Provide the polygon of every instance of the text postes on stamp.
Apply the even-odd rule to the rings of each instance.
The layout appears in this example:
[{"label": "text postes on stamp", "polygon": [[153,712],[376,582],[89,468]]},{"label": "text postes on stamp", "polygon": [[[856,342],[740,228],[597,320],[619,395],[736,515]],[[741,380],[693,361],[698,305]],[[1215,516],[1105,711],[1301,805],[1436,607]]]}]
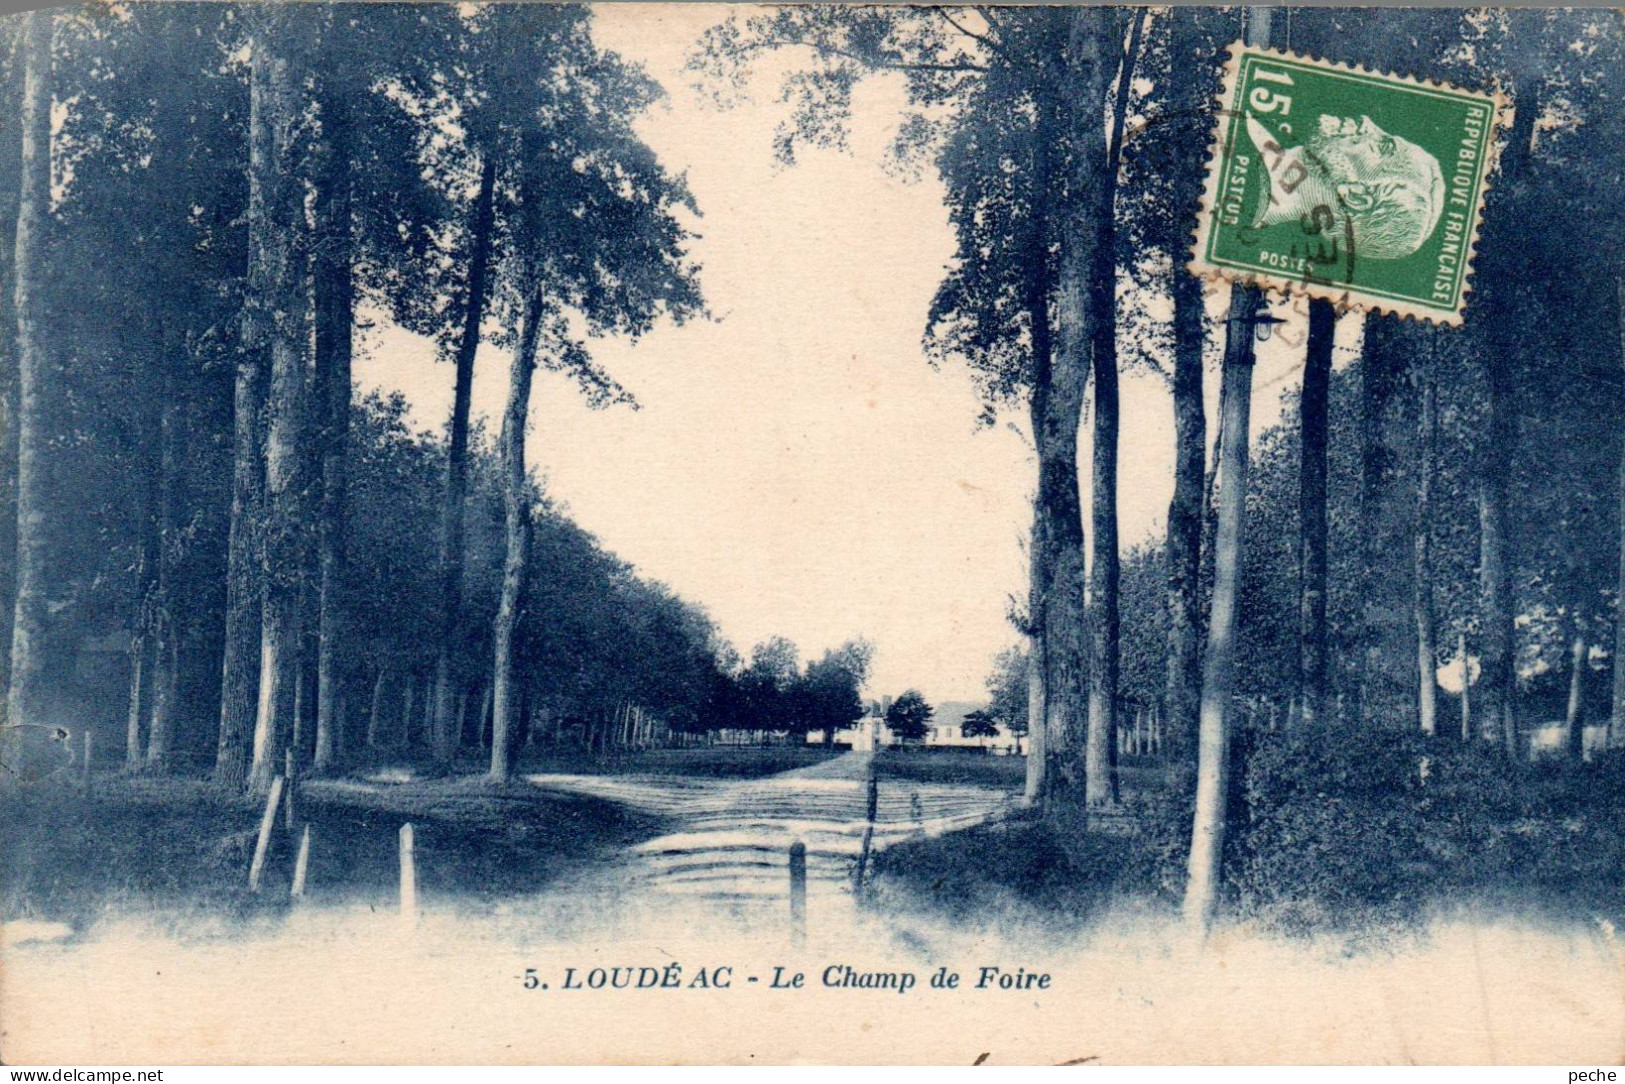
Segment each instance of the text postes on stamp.
[{"label": "text postes on stamp", "polygon": [[1443,324],[1460,324],[1469,286],[1469,277],[1502,100],[1495,95],[1378,73],[1280,51],[1234,45],[1229,54],[1190,271],[1328,299],[1346,307],[1379,310]]}]

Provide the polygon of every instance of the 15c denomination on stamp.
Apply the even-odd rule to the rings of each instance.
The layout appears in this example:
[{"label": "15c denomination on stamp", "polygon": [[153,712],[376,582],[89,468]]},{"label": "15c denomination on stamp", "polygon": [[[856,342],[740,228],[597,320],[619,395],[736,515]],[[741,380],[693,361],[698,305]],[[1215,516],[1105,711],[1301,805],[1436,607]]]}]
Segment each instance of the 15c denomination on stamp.
[{"label": "15c denomination on stamp", "polygon": [[1345,307],[1378,310],[1444,324],[1461,323],[1498,124],[1506,106],[1500,96],[1361,69],[1281,51],[1236,45],[1229,52],[1190,271],[1327,299]]}]

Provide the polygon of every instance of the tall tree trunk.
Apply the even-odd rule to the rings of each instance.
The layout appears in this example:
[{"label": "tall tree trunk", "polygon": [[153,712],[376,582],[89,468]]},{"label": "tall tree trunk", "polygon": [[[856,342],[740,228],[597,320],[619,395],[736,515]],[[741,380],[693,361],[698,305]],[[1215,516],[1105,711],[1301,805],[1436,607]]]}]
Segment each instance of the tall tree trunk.
[{"label": "tall tree trunk", "polygon": [[458,345],[447,466],[447,481],[442,512],[439,560],[441,621],[435,676],[434,713],[434,758],[441,763],[449,759],[454,743],[449,740],[450,720],[457,682],[453,670],[454,649],[461,621],[470,408],[475,359],[480,341],[487,294],[487,279],[494,222],[495,152],[486,152],[470,225],[469,273],[461,339]]},{"label": "tall tree trunk", "polygon": [[1361,583],[1363,587],[1358,666],[1359,678],[1355,686],[1358,703],[1354,716],[1364,725],[1377,721],[1391,706],[1381,694],[1387,687],[1382,648],[1390,604],[1378,587],[1384,580],[1382,566],[1385,550],[1383,505],[1388,475],[1388,454],[1383,426],[1390,396],[1394,346],[1405,330],[1391,326],[1392,319],[1377,313],[1367,317],[1365,340],[1360,365],[1360,465],[1359,522]]},{"label": "tall tree trunk", "polygon": [[313,745],[314,718],[316,703],[317,638],[312,633],[311,615],[319,610],[314,588],[317,577],[311,575],[311,583],[300,594],[295,656],[292,668],[293,690],[290,735],[287,748],[293,754],[296,765],[303,769]]},{"label": "tall tree trunk", "polygon": [[148,746],[147,761],[149,768],[156,771],[168,771],[172,766],[178,714],[182,639],[175,621],[170,617],[160,627],[160,634],[155,644],[153,660],[152,715]]},{"label": "tall tree trunk", "polygon": [[[1051,87],[1047,101],[1041,103],[1034,171],[1047,194],[1056,166],[1049,154],[1054,137],[1075,127],[1084,133],[1079,143],[1092,151],[1075,157],[1069,188],[1096,196],[1093,203],[1043,208],[1035,216],[1034,270],[1029,273],[1028,309],[1034,329],[1046,323],[1052,294],[1055,302],[1055,327],[1046,329],[1042,352],[1035,341],[1034,358],[1044,355],[1044,396],[1032,399],[1039,457],[1038,503],[1046,578],[1043,610],[1046,730],[1043,753],[1047,761],[1073,761],[1081,744],[1087,762],[1088,693],[1091,646],[1085,587],[1084,537],[1077,450],[1096,335],[1093,289],[1104,223],[1099,192],[1106,152],[1098,133],[1113,70],[1105,58],[1114,55],[1116,13],[1104,8],[1068,10],[1069,28],[1064,87]],[[1051,281],[1048,251],[1054,238],[1061,242],[1058,275]]]},{"label": "tall tree trunk", "polygon": [[[1254,355],[1254,331],[1262,300],[1257,289],[1236,285],[1232,290],[1223,373],[1222,460],[1219,466],[1218,524],[1214,540],[1215,574],[1200,706],[1197,787],[1187,885],[1183,908],[1186,921],[1203,930],[1210,923],[1218,898],[1224,839],[1227,827],[1232,700],[1236,674],[1236,638],[1249,449],[1250,400]],[[1268,45],[1253,38],[1259,8],[1249,8],[1249,44]]]},{"label": "tall tree trunk", "polygon": [[1087,350],[1083,354],[1063,363],[1059,350],[1050,386],[1039,490],[1045,521],[1047,579],[1044,610],[1045,628],[1045,704],[1048,760],[1069,772],[1060,781],[1071,781],[1071,767],[1086,746],[1089,644],[1085,573],[1085,542],[1077,465],[1078,431],[1082,418],[1088,375]]},{"label": "tall tree trunk", "polygon": [[1029,803],[1042,803],[1049,793],[1050,777],[1052,701],[1062,698],[1051,677],[1055,669],[1049,656],[1059,649],[1051,641],[1051,602],[1054,576],[1057,523],[1067,520],[1067,495],[1070,488],[1073,519],[1078,518],[1075,452],[1076,424],[1059,432],[1072,432],[1071,455],[1052,446],[1059,433],[1051,422],[1054,366],[1050,303],[1055,276],[1048,254],[1047,192],[1051,184],[1049,153],[1054,116],[1048,108],[1040,108],[1031,161],[1035,197],[1025,257],[1025,307],[1028,315],[1030,360],[1029,418],[1039,468],[1029,547],[1028,631],[1028,744],[1024,796]]},{"label": "tall tree trunk", "polygon": [[137,616],[142,623],[132,633],[128,654],[130,662],[130,679],[125,741],[125,767],[130,770],[139,769],[144,762],[145,752],[142,741],[144,720],[147,707],[147,693],[151,678],[147,664],[150,648],[149,639],[144,624],[144,616]]},{"label": "tall tree trunk", "polygon": [[247,780],[250,740],[255,729],[263,600],[258,554],[264,498],[264,467],[261,451],[261,415],[264,403],[266,355],[270,318],[267,252],[279,227],[272,219],[277,152],[275,108],[262,32],[254,43],[250,78],[248,234],[248,285],[241,320],[241,342],[235,373],[234,404],[233,488],[228,541],[227,603],[223,641],[221,712],[214,777],[221,784],[239,788]]},{"label": "tall tree trunk", "polygon": [[156,578],[152,597],[151,624],[157,636],[153,656],[152,706],[146,758],[149,769],[167,772],[175,741],[177,693],[179,687],[180,633],[175,580],[179,531],[178,487],[183,453],[184,428],[177,414],[177,371],[186,350],[186,341],[171,319],[164,323],[159,386],[162,401],[158,434],[156,534]]},{"label": "tall tree trunk", "polygon": [[414,745],[414,731],[413,722],[418,684],[413,675],[409,673],[405,676],[405,686],[397,735],[397,741],[392,744],[403,750],[411,750]]},{"label": "tall tree trunk", "polygon": [[294,139],[299,117],[298,88],[288,58],[275,52],[268,26],[254,40],[252,81],[263,86],[264,108],[272,142],[264,208],[267,228],[250,256],[258,263],[259,276],[251,276],[251,288],[268,310],[270,369],[266,447],[266,534],[264,542],[264,599],[261,631],[260,682],[249,784],[255,793],[266,791],[281,768],[291,722],[291,706],[300,631],[300,585],[305,443],[306,380],[309,302],[303,244],[304,194],[297,169]]},{"label": "tall tree trunk", "polygon": [[459,689],[457,696],[457,709],[454,726],[454,735],[452,746],[454,750],[462,750],[466,744],[465,737],[468,703],[470,695],[468,689]]},{"label": "tall tree trunk", "polygon": [[[1214,588],[1205,656],[1199,718],[1197,786],[1183,915],[1192,928],[1205,932],[1211,922],[1218,900],[1228,809],[1231,701],[1236,677],[1236,636],[1249,450],[1250,403],[1257,320],[1264,300],[1257,288],[1232,286],[1223,362],[1221,400],[1219,518],[1214,540]],[[1271,9],[1252,6],[1245,11],[1245,44],[1268,48],[1270,41]]]},{"label": "tall tree trunk", "polygon": [[1034,524],[1029,547],[1029,638],[1027,668],[1027,751],[1025,768],[1024,797],[1028,803],[1039,803],[1046,797],[1048,786],[1048,759],[1046,686],[1047,666],[1045,658],[1046,638],[1043,615],[1047,577],[1041,556],[1040,517],[1035,506]]},{"label": "tall tree trunk", "polygon": [[328,103],[327,172],[318,195],[320,242],[316,248],[315,363],[314,396],[321,451],[320,529],[318,538],[319,592],[316,731],[313,762],[316,772],[328,771],[334,765],[343,619],[342,587],[347,533],[347,459],[352,390],[352,369],[355,296],[353,274],[353,162],[348,149],[352,128],[347,103],[337,100]]},{"label": "tall tree trunk", "polygon": [[[1518,733],[1513,718],[1513,698],[1516,694],[1513,651],[1513,603],[1506,531],[1506,478],[1488,476],[1487,464],[1484,478],[1479,478],[1479,584],[1484,610],[1484,632],[1482,639],[1479,724],[1487,740],[1502,744],[1509,756],[1518,756]],[[1489,429],[1505,431],[1506,426],[1493,417]],[[1491,407],[1492,414],[1505,413],[1505,406]],[[1485,451],[1486,458],[1501,458],[1498,453]]]},{"label": "tall tree trunk", "polygon": [[[25,66],[21,115],[21,158],[14,256],[14,304],[17,320],[17,523],[16,590],[12,631],[10,680],[6,721],[10,728],[47,724],[45,639],[49,615],[46,578],[51,518],[43,485],[48,470],[45,398],[50,366],[44,290],[49,246],[51,179],[52,42],[55,13],[37,10],[26,14],[23,43]],[[0,736],[0,756],[9,751],[10,740]]]},{"label": "tall tree trunk", "polygon": [[[1616,601],[1615,626],[1615,640],[1613,656],[1613,693],[1607,744],[1610,749],[1625,747],[1625,440],[1622,440],[1618,482],[1619,548],[1619,566]],[[1616,325],[1619,337],[1621,365],[1625,370],[1625,275],[1616,281],[1617,300]]]},{"label": "tall tree trunk", "polygon": [[524,449],[530,393],[536,360],[543,299],[538,285],[526,300],[518,346],[513,355],[508,398],[500,437],[505,509],[506,550],[500,599],[494,627],[493,709],[490,781],[503,784],[511,777],[512,736],[518,721],[520,691],[514,687],[512,671],[514,640],[519,621],[529,544],[531,507],[528,491]]},{"label": "tall tree trunk", "polygon": [[1120,566],[1117,498],[1120,421],[1117,346],[1117,275],[1115,205],[1118,172],[1135,67],[1147,14],[1143,9],[1131,14],[1132,28],[1126,47],[1107,51],[1103,46],[1121,42],[1122,18],[1103,18],[1104,40],[1096,36],[1091,63],[1103,102],[1109,87],[1114,58],[1118,81],[1113,102],[1113,126],[1094,175],[1080,178],[1092,182],[1089,219],[1085,225],[1095,230],[1089,283],[1094,411],[1091,475],[1092,538],[1088,620],[1090,637],[1088,721],[1085,754],[1085,794],[1089,806],[1114,806],[1119,800],[1117,768],[1117,707],[1120,653]]},{"label": "tall tree trunk", "polygon": [[1468,649],[1466,633],[1464,629],[1458,631],[1458,653],[1462,667],[1462,688],[1460,698],[1461,729],[1460,733],[1461,741],[1465,744],[1471,741],[1473,716],[1471,687],[1472,681],[1469,664]]},{"label": "tall tree trunk", "polygon": [[1203,391],[1204,301],[1202,281],[1178,267],[1172,280],[1174,353],[1172,389],[1175,433],[1174,493],[1169,507],[1166,546],[1166,598],[1169,632],[1164,705],[1177,763],[1184,764],[1195,745],[1201,675],[1201,549],[1205,503],[1206,425]]},{"label": "tall tree trunk", "polygon": [[1576,762],[1583,757],[1585,673],[1589,665],[1589,646],[1584,635],[1584,613],[1577,607],[1574,613],[1570,655],[1570,678],[1564,725],[1563,744],[1565,755]]},{"label": "tall tree trunk", "polygon": [[1415,516],[1413,609],[1417,635],[1418,716],[1422,733],[1432,738],[1437,728],[1437,653],[1433,596],[1432,528],[1432,503],[1438,430],[1436,381],[1431,358],[1419,363],[1420,411],[1418,442],[1418,477]]},{"label": "tall tree trunk", "polygon": [[1092,456],[1092,563],[1090,573],[1090,687],[1085,768],[1085,792],[1089,806],[1100,807],[1115,805],[1119,799],[1116,763],[1116,717],[1120,648],[1118,525],[1116,503],[1119,407],[1115,356],[1103,361],[1103,352],[1097,349],[1095,367],[1095,423]]},{"label": "tall tree trunk", "polygon": [[1328,518],[1329,393],[1337,312],[1330,302],[1315,298],[1309,302],[1309,328],[1300,404],[1301,432],[1299,494],[1299,633],[1298,700],[1301,723],[1312,725],[1323,720],[1329,655],[1327,613],[1328,583]]},{"label": "tall tree trunk", "polygon": [[139,769],[145,763],[146,751],[143,739],[151,706],[152,669],[149,662],[158,585],[159,539],[156,489],[161,466],[153,452],[160,446],[165,395],[155,388],[140,405],[141,420],[135,457],[142,475],[136,487],[135,609],[129,646],[130,682],[126,728],[125,763],[129,770]]},{"label": "tall tree trunk", "polygon": [[1491,360],[1491,402],[1487,444],[1481,452],[1482,466],[1479,495],[1480,527],[1480,580],[1483,621],[1481,660],[1480,724],[1485,739],[1501,744],[1509,756],[1519,756],[1517,730],[1512,708],[1516,689],[1511,581],[1509,554],[1506,468],[1510,465],[1507,453],[1497,448],[1500,439],[1511,439],[1505,373],[1493,373],[1505,367]]},{"label": "tall tree trunk", "polygon": [[1203,487],[1201,564],[1198,581],[1199,591],[1207,591],[1206,606],[1201,610],[1202,624],[1200,635],[1205,638],[1206,630],[1207,607],[1211,607],[1211,590],[1215,569],[1215,548],[1217,531],[1219,468],[1223,455],[1224,435],[1222,421],[1226,411],[1228,388],[1221,377],[1219,390],[1217,416],[1222,420],[1213,437],[1213,450],[1209,459]]},{"label": "tall tree trunk", "polygon": [[17,553],[18,523],[16,476],[17,472],[18,374],[17,340],[18,322],[15,306],[15,251],[19,209],[14,201],[9,201],[3,235],[0,239],[0,552],[9,558],[0,562],[0,704],[4,704],[10,685],[10,652],[15,611],[16,567],[12,557]]},{"label": "tall tree trunk", "polygon": [[246,782],[249,746],[256,703],[259,631],[262,603],[257,552],[263,488],[259,417],[263,402],[263,336],[257,325],[258,317],[245,310],[243,318],[242,346],[236,366],[234,397],[234,461],[227,558],[227,599],[223,639],[220,718],[214,779],[225,787],[240,787]]},{"label": "tall tree trunk", "polygon": [[492,700],[492,683],[488,681],[482,684],[482,689],[479,714],[476,724],[475,747],[482,750],[486,748],[489,741]]},{"label": "tall tree trunk", "polygon": [[389,671],[386,666],[380,665],[374,682],[370,706],[369,720],[366,738],[368,748],[374,750],[380,748],[384,741],[383,730],[383,708]]},{"label": "tall tree trunk", "polygon": [[[1514,359],[1522,348],[1523,328],[1518,325],[1514,266],[1501,267],[1491,245],[1483,246],[1488,259],[1477,277],[1485,340],[1484,359],[1488,389],[1488,414],[1479,455],[1481,634],[1480,726],[1485,739],[1500,743],[1510,758],[1521,756],[1515,709],[1516,691],[1515,634],[1510,546],[1509,490],[1518,430],[1515,415]],[[1500,165],[1500,218],[1518,214],[1526,201],[1527,175],[1537,104],[1531,94],[1526,102],[1514,87],[1514,121]],[[1514,245],[1517,239],[1509,234],[1501,240]]]}]

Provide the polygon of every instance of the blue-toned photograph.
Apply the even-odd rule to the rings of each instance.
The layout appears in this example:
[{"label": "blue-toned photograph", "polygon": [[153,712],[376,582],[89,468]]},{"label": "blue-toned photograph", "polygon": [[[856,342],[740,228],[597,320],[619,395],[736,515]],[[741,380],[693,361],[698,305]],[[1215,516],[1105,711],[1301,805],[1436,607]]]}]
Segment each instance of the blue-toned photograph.
[{"label": "blue-toned photograph", "polygon": [[1608,9],[97,0],[0,17],[0,1058],[9,1066],[586,1064],[1619,1065],[1625,1038],[1625,14]]}]

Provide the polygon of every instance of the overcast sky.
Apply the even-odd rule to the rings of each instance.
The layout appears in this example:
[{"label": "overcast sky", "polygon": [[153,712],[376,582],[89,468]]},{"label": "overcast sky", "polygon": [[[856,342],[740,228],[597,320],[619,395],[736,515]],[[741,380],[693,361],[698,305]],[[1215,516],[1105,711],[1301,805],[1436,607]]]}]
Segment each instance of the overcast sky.
[{"label": "overcast sky", "polygon": [[[880,168],[903,101],[899,83],[877,79],[859,91],[851,153],[807,151],[791,169],[773,162],[770,138],[783,113],[774,72],[763,72],[749,104],[721,112],[690,89],[684,54],[704,29],[739,7],[612,4],[597,8],[596,32],[601,43],[644,65],[670,95],[639,127],[670,170],[686,173],[702,213],[694,250],[713,321],[657,329],[639,343],[597,340],[593,352],[637,398],[643,409],[589,410],[566,378],[538,372],[527,450],[551,493],[608,548],[707,609],[742,653],[771,634],[789,636],[807,658],[858,634],[877,645],[871,693],[894,693],[913,685],[934,700],[979,698],[992,655],[1016,639],[1004,616],[1011,596],[1021,596],[1034,462],[1019,410],[994,429],[977,429],[979,402],[966,371],[930,369],[919,347],[929,303],[953,247],[941,187],[933,177],[907,184]],[[1125,548],[1162,529],[1171,490],[1172,432],[1169,398],[1160,377],[1129,374],[1124,383],[1120,514]],[[450,412],[452,371],[423,339],[382,327],[357,374],[363,386],[405,390],[420,426],[439,429]],[[1302,317],[1296,315],[1260,353],[1254,432],[1278,418],[1280,394],[1296,387]],[[506,390],[507,356],[488,347],[478,356],[473,408],[496,428]],[[1340,365],[1359,329],[1347,317],[1339,328]],[[1213,290],[1210,309],[1217,314],[1226,297]]]}]

